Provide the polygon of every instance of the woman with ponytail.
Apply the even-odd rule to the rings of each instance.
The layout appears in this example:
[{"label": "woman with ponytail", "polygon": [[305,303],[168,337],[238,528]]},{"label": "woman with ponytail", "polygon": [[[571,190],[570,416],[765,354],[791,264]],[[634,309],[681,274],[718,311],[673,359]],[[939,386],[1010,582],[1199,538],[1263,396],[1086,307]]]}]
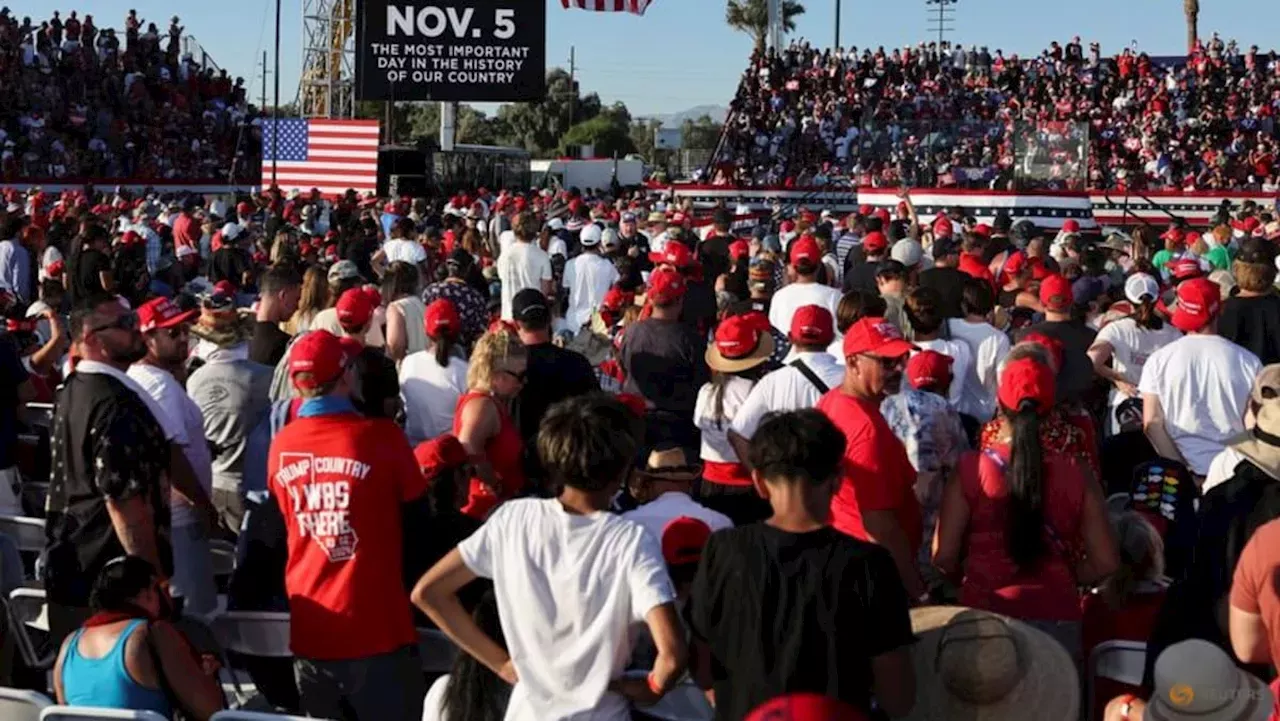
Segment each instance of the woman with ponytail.
[{"label": "woman with ponytail", "polygon": [[[1125,296],[1134,310],[1129,316],[1109,323],[1102,327],[1088,351],[1096,374],[1113,384],[1109,394],[1106,427],[1108,435],[1115,435],[1129,429],[1121,425],[1117,411],[1127,399],[1142,399],[1137,387],[1146,359],[1159,349],[1181,337],[1181,332],[1165,322],[1156,312],[1155,305],[1160,296],[1159,285],[1153,276],[1142,273],[1134,273],[1127,278],[1124,286]],[[1139,404],[1137,419],[1140,428],[1141,416]]]},{"label": "woman with ponytail", "polygon": [[441,297],[428,305],[423,314],[423,324],[427,345],[425,349],[410,354],[402,361],[399,371],[400,390],[405,414],[405,432],[413,446],[451,431],[458,400],[467,389],[468,360],[461,342],[462,323],[457,309],[450,300]]},{"label": "woman with ponytail", "polygon": [[1057,637],[1075,658],[1081,658],[1081,613],[1077,587],[1102,581],[1118,566],[1116,543],[1108,519],[1100,487],[1074,458],[1047,450],[1041,442],[1041,424],[1054,408],[1054,371],[1042,357],[1029,353],[1009,361],[1000,374],[997,397],[1004,422],[1001,434],[981,450],[963,456],[942,500],[933,547],[933,564],[946,576],[960,579],[959,603],[1026,621]]}]

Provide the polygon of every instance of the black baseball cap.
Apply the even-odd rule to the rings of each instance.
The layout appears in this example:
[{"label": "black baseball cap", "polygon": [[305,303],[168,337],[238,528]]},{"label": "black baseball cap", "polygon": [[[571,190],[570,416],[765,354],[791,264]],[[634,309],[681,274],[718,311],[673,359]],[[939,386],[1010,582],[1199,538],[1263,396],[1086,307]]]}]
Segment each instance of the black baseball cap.
[{"label": "black baseball cap", "polygon": [[943,236],[934,238],[931,248],[931,253],[934,260],[951,255],[958,255],[960,252],[960,245],[952,236]]},{"label": "black baseball cap", "polygon": [[527,288],[518,292],[512,299],[512,315],[514,320],[527,323],[539,323],[547,321],[550,315],[550,310],[546,296],[536,288]]}]

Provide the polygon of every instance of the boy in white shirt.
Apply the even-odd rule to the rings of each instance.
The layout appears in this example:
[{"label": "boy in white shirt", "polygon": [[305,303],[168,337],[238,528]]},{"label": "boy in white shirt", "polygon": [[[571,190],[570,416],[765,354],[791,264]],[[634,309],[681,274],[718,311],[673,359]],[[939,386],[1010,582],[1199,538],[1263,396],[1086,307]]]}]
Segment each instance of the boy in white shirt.
[{"label": "boy in white shirt", "polygon": [[[685,642],[674,608],[675,596],[658,540],[639,524],[608,512],[610,501],[630,474],[642,428],[638,417],[618,400],[600,393],[574,398],[554,406],[541,423],[537,449],[550,480],[563,489],[557,499],[513,499],[496,508],[483,527],[448,554],[419,581],[411,598],[464,652],[468,652],[514,686],[505,717],[508,721],[625,721],[631,718],[628,700],[649,704],[674,687],[685,669]],[[478,627],[459,602],[456,591],[478,577],[492,578],[507,647],[505,651]],[[657,648],[657,658],[648,679],[625,679],[622,675],[632,650],[633,626],[645,623]]]}]

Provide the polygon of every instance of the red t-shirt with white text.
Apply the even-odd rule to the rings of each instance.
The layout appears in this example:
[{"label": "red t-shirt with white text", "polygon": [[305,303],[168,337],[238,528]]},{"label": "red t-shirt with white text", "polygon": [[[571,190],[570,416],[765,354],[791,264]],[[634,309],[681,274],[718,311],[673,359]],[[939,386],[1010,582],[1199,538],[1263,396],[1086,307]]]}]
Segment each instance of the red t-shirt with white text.
[{"label": "red t-shirt with white text", "polygon": [[428,488],[403,432],[389,419],[364,418],[347,412],[294,419],[277,434],[270,447],[268,473],[270,490],[281,509],[287,531],[288,557],[285,581],[291,612],[291,649],[297,657],[321,660],[354,659],[385,653],[417,642],[408,596],[402,580],[402,552],[401,503],[420,497]]},{"label": "red t-shirt with white text", "polygon": [[892,511],[912,545],[912,558],[916,553],[923,532],[921,510],[914,491],[916,472],[908,457],[904,446],[888,426],[875,401],[858,399],[837,388],[825,394],[815,407],[827,416],[845,436],[847,443],[839,487],[831,503],[831,523],[834,528],[862,540],[869,540],[861,515],[867,511]]}]

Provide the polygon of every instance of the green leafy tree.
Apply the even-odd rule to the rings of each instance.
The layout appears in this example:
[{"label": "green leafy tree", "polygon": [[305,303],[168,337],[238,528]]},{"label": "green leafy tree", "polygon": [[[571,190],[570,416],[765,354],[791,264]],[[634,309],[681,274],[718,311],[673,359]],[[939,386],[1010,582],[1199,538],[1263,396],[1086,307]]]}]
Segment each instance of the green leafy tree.
[{"label": "green leafy tree", "polygon": [[[756,50],[764,50],[767,40],[769,23],[768,0],[728,0],[726,8],[726,23],[734,29],[752,35]],[[805,12],[804,6],[797,0],[779,0],[783,30],[789,33],[795,30],[795,18]]]},{"label": "green leafy tree", "polygon": [[562,137],[558,152],[565,156],[570,146],[592,145],[596,157],[620,157],[636,152],[636,148],[629,134],[629,125],[618,124],[609,115],[602,114],[574,126]]},{"label": "green leafy tree", "polygon": [[654,119],[632,121],[629,130],[629,134],[638,154],[650,162],[654,162],[655,146],[655,133],[661,126],[661,121]]},{"label": "green leafy tree", "polygon": [[686,119],[681,126],[683,147],[687,149],[703,149],[710,150],[715,148],[720,136],[722,125],[713,121],[709,115],[703,115],[696,120]]}]

